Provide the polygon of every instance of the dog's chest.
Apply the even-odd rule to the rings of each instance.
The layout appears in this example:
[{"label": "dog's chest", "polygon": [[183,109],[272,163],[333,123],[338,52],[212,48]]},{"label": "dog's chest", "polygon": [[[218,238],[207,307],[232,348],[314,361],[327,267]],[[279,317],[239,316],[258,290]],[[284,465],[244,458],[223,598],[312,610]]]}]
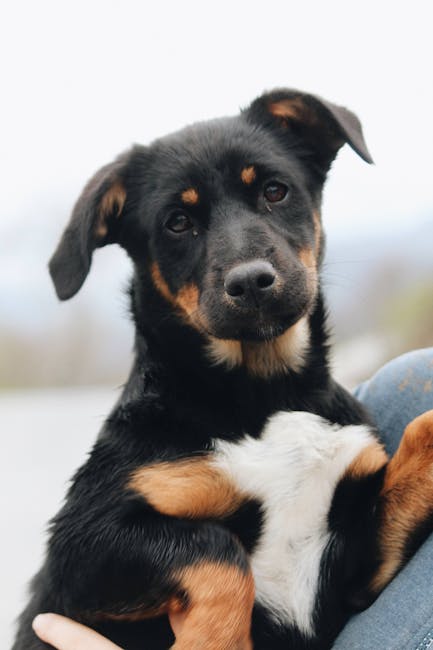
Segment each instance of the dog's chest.
[{"label": "dog's chest", "polygon": [[312,619],[318,583],[321,558],[329,538],[327,519],[336,485],[347,467],[364,447],[371,441],[371,435],[364,426],[336,427],[311,414],[297,412],[293,413],[279,413],[272,417],[258,440],[247,436],[237,443],[215,442],[215,462],[230,478],[243,493],[260,501],[263,511],[263,526],[257,543],[250,557],[256,585],[256,598],[269,612],[272,617],[284,625],[295,625],[306,634],[312,634]]}]

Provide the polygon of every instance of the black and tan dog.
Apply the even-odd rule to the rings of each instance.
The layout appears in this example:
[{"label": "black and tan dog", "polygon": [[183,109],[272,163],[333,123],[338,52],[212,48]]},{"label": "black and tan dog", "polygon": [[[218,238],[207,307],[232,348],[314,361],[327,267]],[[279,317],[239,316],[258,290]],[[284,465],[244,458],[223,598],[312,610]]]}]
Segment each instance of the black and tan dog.
[{"label": "black and tan dog", "polygon": [[185,611],[185,623],[175,643],[176,649],[327,648],[351,612],[372,602],[431,527],[433,507],[433,415],[429,413],[408,427],[395,458],[389,461],[361,406],[329,377],[324,306],[320,288],[320,269],[324,244],[320,210],[322,189],[328,170],[340,147],[347,142],[366,162],[371,162],[358,119],[350,111],[299,91],[279,90],[260,97],[238,116],[195,125],[147,146],[137,146],[94,175],[80,198],[49,267],[60,299],[69,299],[79,290],[89,271],[93,249],[116,242],[126,250],[135,266],[130,292],[136,332],[136,360],[121,397],[108,418],[86,464],[78,471],[63,508],[53,521],[45,565],[34,580],[32,600],[23,614],[14,650],[34,650],[45,647],[31,632],[31,618],[43,610],[63,613],[95,627],[127,649],[167,648],[173,641],[166,614]]}]

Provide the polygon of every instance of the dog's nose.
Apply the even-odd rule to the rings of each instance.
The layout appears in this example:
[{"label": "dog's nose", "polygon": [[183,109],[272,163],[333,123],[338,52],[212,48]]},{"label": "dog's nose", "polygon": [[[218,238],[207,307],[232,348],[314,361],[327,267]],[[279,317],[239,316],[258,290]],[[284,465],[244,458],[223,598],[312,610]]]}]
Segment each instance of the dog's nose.
[{"label": "dog's nose", "polygon": [[256,260],[239,264],[227,273],[224,283],[224,287],[227,294],[238,303],[243,303],[247,305],[251,303],[258,304],[265,296],[273,286],[276,278],[276,272],[274,268],[270,263],[263,260]]}]

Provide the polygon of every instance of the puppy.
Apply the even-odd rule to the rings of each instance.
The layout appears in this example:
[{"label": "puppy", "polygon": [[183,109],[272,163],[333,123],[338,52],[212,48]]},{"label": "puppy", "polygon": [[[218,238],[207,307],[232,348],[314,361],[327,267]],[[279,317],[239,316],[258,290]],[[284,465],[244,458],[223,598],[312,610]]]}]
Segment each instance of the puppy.
[{"label": "puppy", "polygon": [[[139,648],[220,649],[328,648],[350,613],[371,603],[431,528],[433,504],[433,420],[431,412],[408,427],[396,456],[389,461],[362,406],[329,376],[325,308],[319,282],[324,243],[321,221],[321,194],[328,170],[339,149],[346,143],[367,162],[372,162],[357,117],[350,111],[314,96],[291,90],[278,90],[259,97],[238,116],[194,125],[146,146],[136,146],[96,173],[83,191],[49,267],[60,300],[70,299],[84,284],[95,248],[116,242],[126,250],[134,266],[130,295],[136,334],[134,364],[119,401],[107,419],[87,462],[76,474],[64,506],[52,522],[46,561],[33,583],[31,601],[22,616],[14,650],[38,650],[46,646],[31,632],[31,620],[38,612],[51,611],[65,614],[96,628],[127,650]],[[166,614],[184,611],[186,623],[174,643]]]}]

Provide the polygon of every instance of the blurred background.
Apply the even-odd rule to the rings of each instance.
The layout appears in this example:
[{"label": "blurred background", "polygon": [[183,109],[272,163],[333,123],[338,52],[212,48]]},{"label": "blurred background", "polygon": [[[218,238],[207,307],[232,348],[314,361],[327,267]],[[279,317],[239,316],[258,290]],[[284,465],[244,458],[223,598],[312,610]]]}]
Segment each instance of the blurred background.
[{"label": "blurred background", "polygon": [[41,560],[46,520],[56,512],[72,472],[81,463],[129,370],[133,335],[125,292],[131,267],[122,250],[110,246],[95,253],[92,272],[79,295],[63,305],[56,300],[46,266],[77,197],[91,173],[135,142],[144,143],[191,122],[235,113],[264,90],[283,85],[313,92],[353,109],[363,122],[366,139],[376,164],[368,167],[347,146],[339,153],[326,186],[323,215],[329,246],[322,276],[332,316],[335,374],[348,388],[372,374],[383,362],[404,351],[433,344],[433,186],[432,182],[433,108],[431,23],[426,2],[293,2],[276,0],[270,4],[248,1],[208,3],[192,0],[152,3],[113,0],[66,3],[41,0],[10,3],[0,17],[1,112],[0,171],[2,194],[0,209],[0,358],[1,504],[5,531],[2,535],[0,637],[3,647],[9,647],[13,621],[24,601],[25,584]]}]

